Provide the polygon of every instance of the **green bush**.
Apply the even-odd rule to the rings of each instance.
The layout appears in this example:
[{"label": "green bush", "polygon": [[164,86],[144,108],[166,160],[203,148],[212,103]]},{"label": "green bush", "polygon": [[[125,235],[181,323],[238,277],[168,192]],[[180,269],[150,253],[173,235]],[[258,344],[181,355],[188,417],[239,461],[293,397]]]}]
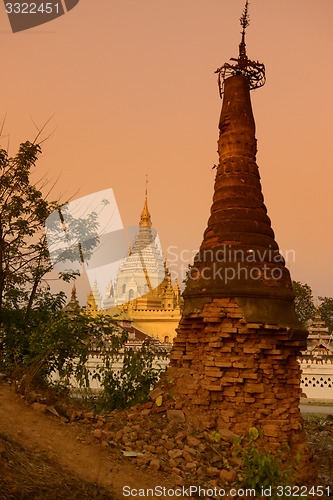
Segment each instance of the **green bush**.
[{"label": "green bush", "polygon": [[[288,497],[283,494],[283,489],[278,490],[278,486],[283,487],[292,484],[292,473],[291,468],[282,461],[281,456],[283,450],[280,450],[276,456],[269,452],[260,450],[257,441],[261,433],[256,427],[251,427],[246,435],[238,441],[238,445],[244,440],[245,443],[241,450],[243,460],[244,472],[244,476],[242,486],[255,490],[257,495],[260,496],[263,489],[271,488],[271,493],[270,498],[274,500]],[[292,497],[296,499],[301,497]],[[307,498],[303,496],[300,498]]]},{"label": "green bush", "polygon": [[94,376],[100,380],[103,389],[98,402],[101,407],[111,410],[118,408],[124,408],[147,400],[149,392],[159,379],[163,370],[160,368],[154,368],[153,365],[155,357],[155,353],[150,341],[146,341],[137,349],[124,346],[122,354],[122,368],[117,371],[112,370],[112,359],[106,359],[98,374]]},{"label": "green bush", "polygon": [[[39,311],[37,315],[32,315],[29,328],[23,326],[24,313],[9,314],[10,318],[4,325],[1,335],[1,350],[0,369],[17,380],[17,386],[21,392],[28,393],[33,386],[58,386],[64,388],[69,388],[74,379],[80,388],[89,389],[91,379],[98,379],[102,390],[93,400],[98,407],[107,409],[124,408],[137,403],[145,401],[153,385],[159,380],[162,370],[153,366],[156,355],[151,343],[146,341],[137,350],[127,346],[128,334],[124,329],[118,327],[110,316],[90,316],[79,311],[67,314],[60,309],[52,312]],[[90,353],[98,353],[100,360],[99,366],[94,372],[90,371],[87,365]],[[116,372],[115,366],[121,360],[122,368]]]}]

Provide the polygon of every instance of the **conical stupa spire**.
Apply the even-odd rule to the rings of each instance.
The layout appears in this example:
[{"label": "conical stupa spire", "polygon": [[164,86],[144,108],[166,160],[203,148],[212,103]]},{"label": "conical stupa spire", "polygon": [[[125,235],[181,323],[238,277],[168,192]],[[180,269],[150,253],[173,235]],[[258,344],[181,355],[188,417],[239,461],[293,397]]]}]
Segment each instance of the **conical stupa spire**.
[{"label": "conical stupa spire", "polygon": [[76,286],[75,282],[74,282],[71,293],[71,300],[73,301],[77,301],[77,297]]},{"label": "conical stupa spire", "polygon": [[[224,81],[223,88],[224,93],[219,127],[220,133],[218,144],[219,162],[217,170],[211,214],[200,250],[196,257],[184,295],[185,298],[221,296],[243,298],[244,307],[252,314],[251,319],[255,321],[268,321],[288,325],[297,324],[293,304],[293,294],[290,276],[276,242],[262,194],[259,171],[256,161],[257,142],[255,135],[255,126],[250,97],[250,90],[253,86],[253,64],[246,58],[244,35],[248,21],[247,2],[241,21],[243,29],[240,56],[231,73]],[[252,303],[260,297],[260,303]]]},{"label": "conical stupa spire", "polygon": [[76,287],[75,282],[74,282],[71,293],[71,298],[67,305],[65,306],[64,311],[68,313],[74,312],[78,310],[79,310],[80,306],[78,299],[77,300]]},{"label": "conical stupa spire", "polygon": [[148,178],[146,174],[146,182],[145,199],[144,206],[141,214],[140,221],[139,223],[140,227],[152,227],[151,216],[148,208],[147,195]]}]

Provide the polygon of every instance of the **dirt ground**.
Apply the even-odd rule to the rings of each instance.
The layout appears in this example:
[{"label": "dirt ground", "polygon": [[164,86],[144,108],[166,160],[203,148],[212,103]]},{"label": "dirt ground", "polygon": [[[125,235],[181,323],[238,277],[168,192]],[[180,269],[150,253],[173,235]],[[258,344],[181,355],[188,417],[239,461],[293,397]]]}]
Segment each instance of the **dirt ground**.
[{"label": "dirt ground", "polygon": [[[133,463],[130,458],[123,457],[119,450],[97,444],[86,425],[74,423],[69,425],[61,418],[49,412],[42,413],[38,405],[34,408],[18,395],[9,384],[0,383],[0,499],[26,500],[81,499],[112,499],[117,500],[127,498],[122,488],[126,485],[133,489],[152,488],[158,485],[168,487],[174,486],[166,474],[160,472],[144,471]],[[307,417],[306,425],[311,446],[315,453],[318,464],[320,484],[333,485],[333,421],[311,417]]]},{"label": "dirt ground", "polygon": [[74,424],[68,425],[51,413],[43,414],[29,405],[8,385],[0,384],[0,499],[34,499],[61,499],[65,500],[76,499],[123,499],[123,486],[127,485],[133,488],[147,488],[167,483],[167,478],[157,473],[150,473],[145,475],[128,460],[120,456],[118,450],[104,449],[93,441],[92,437],[82,426]]}]

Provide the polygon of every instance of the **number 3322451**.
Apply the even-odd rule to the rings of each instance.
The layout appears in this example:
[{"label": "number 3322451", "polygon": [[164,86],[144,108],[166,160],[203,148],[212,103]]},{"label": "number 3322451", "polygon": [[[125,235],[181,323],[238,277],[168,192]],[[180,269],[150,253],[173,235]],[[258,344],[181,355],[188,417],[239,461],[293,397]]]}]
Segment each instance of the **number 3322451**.
[{"label": "number 3322451", "polygon": [[38,4],[25,2],[21,3],[15,2],[7,2],[5,5],[7,14],[59,14],[61,9],[58,2],[49,2]]}]

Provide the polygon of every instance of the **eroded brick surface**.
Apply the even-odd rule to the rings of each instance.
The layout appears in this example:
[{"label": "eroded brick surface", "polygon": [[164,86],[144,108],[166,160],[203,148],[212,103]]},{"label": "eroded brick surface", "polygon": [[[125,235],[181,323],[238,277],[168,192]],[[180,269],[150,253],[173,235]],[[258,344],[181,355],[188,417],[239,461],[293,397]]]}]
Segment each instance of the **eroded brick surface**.
[{"label": "eroded brick surface", "polygon": [[189,314],[181,319],[171,356],[171,361],[166,380],[171,380],[170,389],[177,400],[181,399],[186,417],[203,428],[209,428],[218,430],[227,429],[239,435],[245,435],[250,427],[260,428],[262,433],[261,441],[263,448],[273,450],[288,449],[296,462],[296,454],[300,452],[300,458],[302,465],[299,469],[299,474],[313,479],[315,474],[311,453],[306,444],[302,418],[299,411],[300,385],[300,368],[297,360],[300,350],[304,348],[304,339],[296,341],[292,339],[292,331],[268,325],[246,323],[241,310],[235,299],[215,298],[203,306],[202,311]]}]

